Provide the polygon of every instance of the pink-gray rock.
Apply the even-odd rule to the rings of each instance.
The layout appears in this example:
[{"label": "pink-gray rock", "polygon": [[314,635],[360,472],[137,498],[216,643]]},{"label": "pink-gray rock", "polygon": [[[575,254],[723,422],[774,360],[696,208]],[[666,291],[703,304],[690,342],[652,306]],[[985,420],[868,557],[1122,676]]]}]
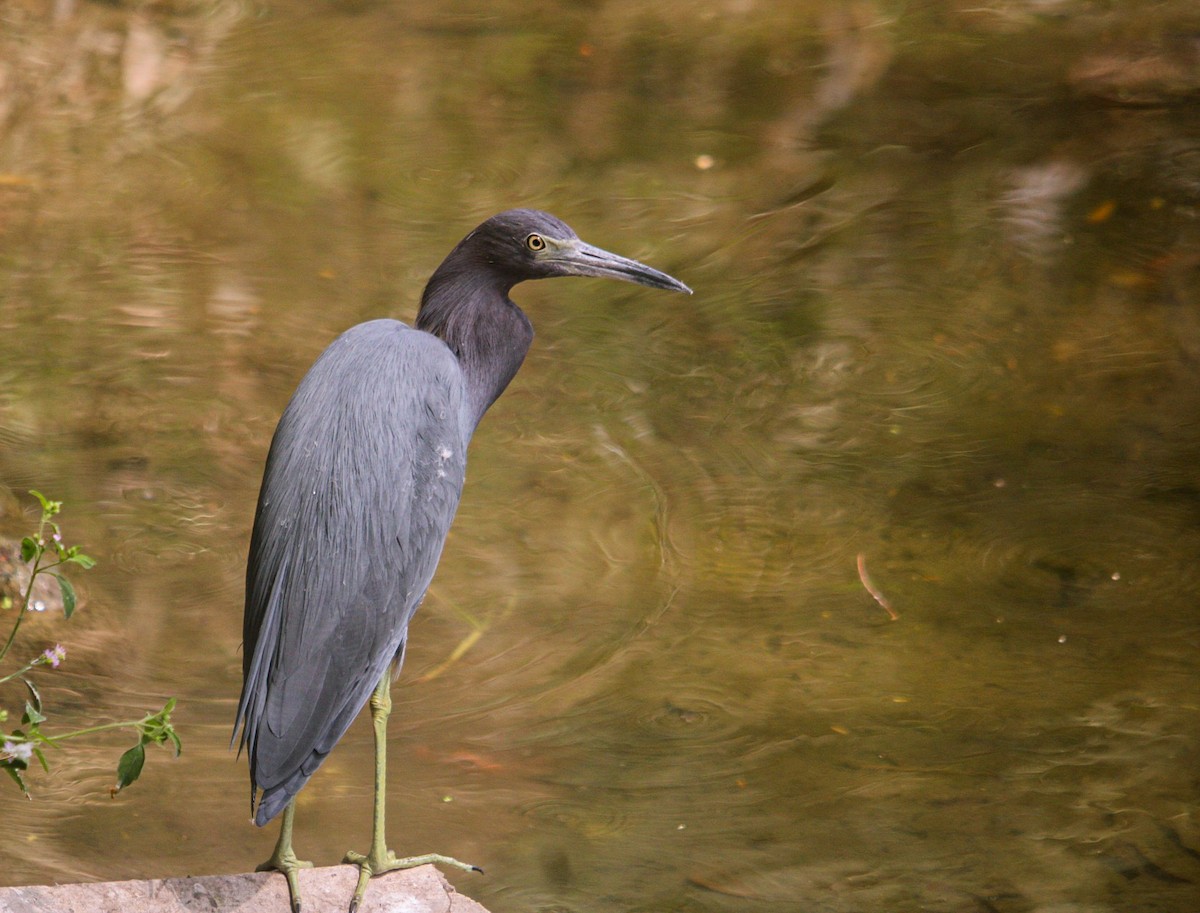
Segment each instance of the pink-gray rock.
[{"label": "pink-gray rock", "polygon": [[[0,887],[0,913],[289,913],[289,900],[285,879],[277,873],[251,873],[222,876],[204,876],[134,881],[12,887]],[[487,913],[486,909],[471,899],[457,893],[437,868],[429,865],[372,878],[359,913]],[[345,913],[355,887],[358,869],[346,865],[303,870],[299,877],[304,913]]]}]

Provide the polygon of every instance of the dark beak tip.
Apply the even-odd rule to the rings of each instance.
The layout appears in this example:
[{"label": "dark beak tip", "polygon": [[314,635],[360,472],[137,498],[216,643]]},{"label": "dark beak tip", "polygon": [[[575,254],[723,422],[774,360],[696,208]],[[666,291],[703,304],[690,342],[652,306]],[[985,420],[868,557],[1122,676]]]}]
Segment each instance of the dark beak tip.
[{"label": "dark beak tip", "polygon": [[683,293],[689,295],[693,295],[693,289],[679,280],[669,275],[663,274],[667,281],[662,283],[661,287],[666,290]]}]

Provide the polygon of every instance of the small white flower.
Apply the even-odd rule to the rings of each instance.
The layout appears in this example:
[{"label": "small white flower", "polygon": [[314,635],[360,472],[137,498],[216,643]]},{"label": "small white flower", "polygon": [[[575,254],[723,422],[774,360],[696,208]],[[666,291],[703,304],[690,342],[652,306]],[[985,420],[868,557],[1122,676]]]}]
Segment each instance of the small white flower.
[{"label": "small white flower", "polygon": [[3,744],[2,753],[7,757],[27,762],[31,759],[33,752],[33,744],[26,742],[17,743],[7,740]]}]

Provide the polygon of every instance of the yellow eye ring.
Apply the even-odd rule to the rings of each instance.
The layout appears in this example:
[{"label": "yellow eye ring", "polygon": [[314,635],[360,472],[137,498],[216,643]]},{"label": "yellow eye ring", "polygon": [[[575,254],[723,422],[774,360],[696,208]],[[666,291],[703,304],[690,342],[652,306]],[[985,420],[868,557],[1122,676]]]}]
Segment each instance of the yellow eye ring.
[{"label": "yellow eye ring", "polygon": [[546,242],[539,234],[533,233],[528,236],[525,240],[525,245],[530,251],[537,252],[544,250],[546,246]]}]

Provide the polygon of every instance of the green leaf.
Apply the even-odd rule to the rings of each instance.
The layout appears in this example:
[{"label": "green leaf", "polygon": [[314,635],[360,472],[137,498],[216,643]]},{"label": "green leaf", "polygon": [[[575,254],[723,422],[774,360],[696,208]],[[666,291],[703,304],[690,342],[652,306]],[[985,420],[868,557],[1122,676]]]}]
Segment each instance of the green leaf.
[{"label": "green leaf", "polygon": [[27,701],[25,705],[25,711],[22,717],[22,725],[31,725],[35,727],[46,720],[46,716],[41,713],[31,702]]},{"label": "green leaf", "polygon": [[71,563],[75,564],[86,570],[93,568],[96,564],[96,560],[85,554],[76,552],[70,555],[66,560]]},{"label": "green leaf", "polygon": [[40,693],[29,678],[22,677],[21,680],[25,685],[29,692],[33,706],[40,712],[43,706]]},{"label": "green leaf", "polygon": [[16,783],[26,797],[30,797],[29,792],[20,773],[20,769],[17,768],[12,761],[6,761],[0,762],[0,768],[4,769]]},{"label": "green leaf", "polygon": [[176,733],[173,728],[168,728],[166,735],[170,740],[174,747],[174,756],[179,757],[182,750],[181,740]]},{"label": "green leaf", "polygon": [[117,770],[118,776],[115,792],[120,791],[138,779],[141,773],[145,760],[145,750],[143,744],[139,742],[123,754],[119,761]]},{"label": "green leaf", "polygon": [[36,541],[31,537],[26,536],[22,539],[21,546],[21,560],[27,563],[33,561],[35,557],[39,554],[40,548]]},{"label": "green leaf", "polygon": [[55,515],[61,511],[63,502],[49,499],[40,492],[36,490],[30,490],[30,492],[40,503],[43,515],[43,520]]},{"label": "green leaf", "polygon": [[43,769],[46,773],[49,773],[49,767],[44,754],[40,748],[34,746],[33,752],[40,762]]},{"label": "green leaf", "polygon": [[69,620],[74,613],[77,603],[77,597],[74,587],[67,578],[60,574],[51,572],[52,574],[59,582],[63,605],[64,617]]}]

